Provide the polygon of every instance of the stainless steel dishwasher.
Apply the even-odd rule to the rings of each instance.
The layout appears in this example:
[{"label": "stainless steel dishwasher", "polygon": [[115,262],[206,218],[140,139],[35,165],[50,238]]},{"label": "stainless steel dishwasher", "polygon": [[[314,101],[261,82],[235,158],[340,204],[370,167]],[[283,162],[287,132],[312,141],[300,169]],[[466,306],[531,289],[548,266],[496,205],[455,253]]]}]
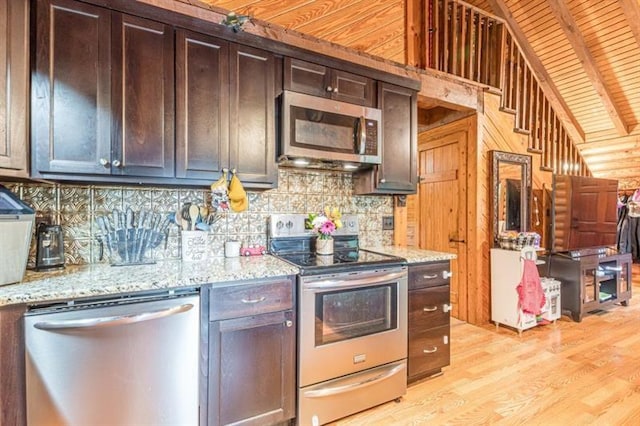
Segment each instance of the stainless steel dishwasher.
[{"label": "stainless steel dishwasher", "polygon": [[163,292],[152,296],[138,297],[133,296],[97,302],[74,302],[32,309],[25,316],[27,412],[28,426],[48,425],[91,426],[108,425],[131,426],[150,425],[198,425],[199,335],[200,312],[199,295],[194,293],[180,294]]}]

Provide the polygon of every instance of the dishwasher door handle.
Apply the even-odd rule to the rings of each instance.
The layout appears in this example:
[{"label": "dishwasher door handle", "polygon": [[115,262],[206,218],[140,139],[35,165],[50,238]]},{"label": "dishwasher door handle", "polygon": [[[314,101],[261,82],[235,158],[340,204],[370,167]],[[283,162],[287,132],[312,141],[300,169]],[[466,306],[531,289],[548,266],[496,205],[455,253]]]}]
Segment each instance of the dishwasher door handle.
[{"label": "dishwasher door handle", "polygon": [[72,320],[54,321],[44,321],[35,323],[34,327],[41,330],[86,329],[91,328],[107,327],[123,325],[158,319],[186,312],[195,307],[191,302],[177,306],[151,311],[127,315],[120,315]]}]

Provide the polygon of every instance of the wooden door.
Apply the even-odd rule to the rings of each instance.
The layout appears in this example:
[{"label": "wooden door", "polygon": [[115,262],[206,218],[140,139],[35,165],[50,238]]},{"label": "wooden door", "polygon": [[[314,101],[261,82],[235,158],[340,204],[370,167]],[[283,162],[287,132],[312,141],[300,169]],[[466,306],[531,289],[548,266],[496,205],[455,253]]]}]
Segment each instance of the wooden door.
[{"label": "wooden door", "polygon": [[29,48],[29,1],[0,1],[0,176],[12,176],[27,177],[27,162],[28,142],[27,124],[29,120],[28,116]]},{"label": "wooden door", "polygon": [[172,27],[161,23],[114,12],[113,19],[113,85],[113,150],[112,173],[133,176],[174,177],[174,35]]},{"label": "wooden door", "polygon": [[230,83],[229,87],[230,93],[229,109],[230,119],[229,129],[230,145],[230,167],[237,169],[239,178],[253,187],[271,188],[277,185],[277,167],[275,149],[275,59],[273,54],[265,51],[237,44],[230,44]]},{"label": "wooden door", "polygon": [[111,130],[111,105],[110,74],[111,70],[110,45],[111,14],[109,10],[69,0],[38,0],[37,5],[37,18],[35,71],[32,80],[32,136],[33,162],[32,171],[35,177],[47,172],[64,173],[110,174]]},{"label": "wooden door", "polygon": [[420,181],[418,189],[418,232],[419,248],[454,253],[458,258],[451,261],[452,276],[450,281],[451,293],[452,315],[463,320],[467,320],[467,282],[465,277],[466,265],[467,234],[466,175],[468,132],[453,124],[419,134],[419,169]]},{"label": "wooden door", "polygon": [[226,41],[184,30],[177,30],[176,37],[176,178],[183,178],[216,180],[220,175],[222,169],[229,166],[229,116],[228,112],[229,90],[229,45]]}]

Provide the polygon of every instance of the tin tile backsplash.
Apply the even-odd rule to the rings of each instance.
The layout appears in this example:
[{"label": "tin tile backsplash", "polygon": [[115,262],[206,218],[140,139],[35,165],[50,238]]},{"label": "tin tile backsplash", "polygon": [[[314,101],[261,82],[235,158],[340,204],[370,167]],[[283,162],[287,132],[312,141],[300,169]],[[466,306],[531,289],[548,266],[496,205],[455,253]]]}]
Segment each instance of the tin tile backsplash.
[{"label": "tin tile backsplash", "polygon": [[[247,211],[240,213],[229,212],[220,214],[207,235],[209,256],[224,256],[224,241],[237,240],[244,244],[266,244],[267,219],[270,214],[283,213],[306,213],[320,211],[326,206],[336,206],[345,214],[357,214],[360,221],[360,237],[362,245],[393,244],[393,231],[382,231],[382,216],[393,215],[393,198],[389,196],[353,196],[352,191],[352,177],[350,173],[330,171],[315,171],[281,168],[279,172],[279,184],[277,189],[260,192],[248,192],[249,206]],[[37,221],[44,220],[63,225],[66,264],[77,264],[110,262],[107,253],[101,253],[101,246],[97,238],[99,231],[94,218],[117,209],[124,210],[130,206],[135,212],[145,209],[168,214],[177,210],[182,203],[189,201],[201,204],[208,199],[208,189],[195,190],[191,188],[161,188],[147,187],[25,183],[3,183],[23,200],[37,210]],[[155,248],[149,256],[156,260],[177,258],[181,256],[180,230],[172,224],[166,244]],[[35,262],[35,239],[29,261],[30,266]]]}]

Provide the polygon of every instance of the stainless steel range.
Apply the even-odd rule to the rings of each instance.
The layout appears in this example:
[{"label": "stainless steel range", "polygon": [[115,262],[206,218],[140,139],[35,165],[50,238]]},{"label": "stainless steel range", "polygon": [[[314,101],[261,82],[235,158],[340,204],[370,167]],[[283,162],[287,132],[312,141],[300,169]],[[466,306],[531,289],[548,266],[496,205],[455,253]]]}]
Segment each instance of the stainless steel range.
[{"label": "stainless steel range", "polygon": [[304,228],[305,215],[274,215],[270,217],[269,236],[269,248],[271,253],[301,268],[298,280],[298,351],[299,355],[298,376],[298,424],[303,425],[320,425],[397,398],[406,393],[407,320],[407,268],[404,259],[361,250],[358,246],[358,222],[356,216],[343,216],[345,226],[334,235],[334,256],[314,256],[314,236]]}]

